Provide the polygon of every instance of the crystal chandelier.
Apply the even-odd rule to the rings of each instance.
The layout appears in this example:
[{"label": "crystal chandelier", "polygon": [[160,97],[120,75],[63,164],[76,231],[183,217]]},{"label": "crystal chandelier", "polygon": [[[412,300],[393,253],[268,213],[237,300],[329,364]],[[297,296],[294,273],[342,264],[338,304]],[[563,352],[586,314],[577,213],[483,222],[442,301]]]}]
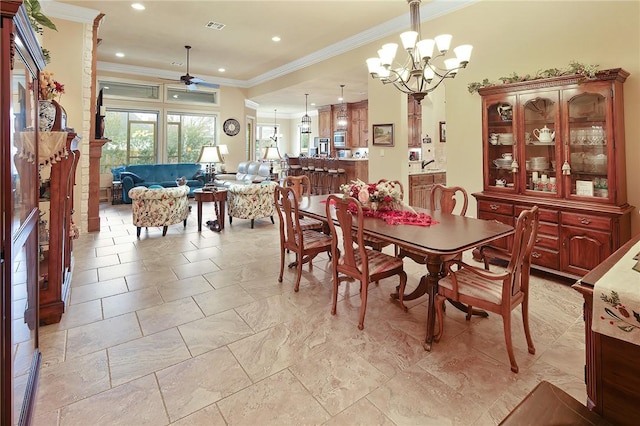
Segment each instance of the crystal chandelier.
[{"label": "crystal chandelier", "polygon": [[[421,39],[420,30],[420,6],[421,0],[407,0],[410,8],[411,30],[400,34],[402,44],[408,55],[405,64],[395,67],[393,63],[398,46],[397,42],[384,44],[378,52],[379,57],[366,59],[368,70],[372,77],[380,79],[384,84],[391,83],[401,92],[412,95],[419,103],[429,93],[434,90],[447,78],[454,78],[460,68],[465,68],[469,61],[472,49],[472,45],[461,45],[453,49],[455,53],[455,58],[443,59],[449,49],[452,37],[448,34],[439,35],[432,39]],[[439,51],[434,55],[434,46]],[[440,62],[437,66],[435,60]]]},{"label": "crystal chandelier", "polygon": [[348,123],[348,117],[346,107],[344,100],[344,84],[340,84],[341,90],[341,96],[340,100],[342,101],[341,108],[337,115],[337,124],[340,129],[344,129],[347,127]]},{"label": "crystal chandelier", "polygon": [[311,132],[311,119],[307,111],[307,106],[308,94],[305,94],[305,114],[302,118],[301,123],[301,133],[304,134],[310,134]]}]

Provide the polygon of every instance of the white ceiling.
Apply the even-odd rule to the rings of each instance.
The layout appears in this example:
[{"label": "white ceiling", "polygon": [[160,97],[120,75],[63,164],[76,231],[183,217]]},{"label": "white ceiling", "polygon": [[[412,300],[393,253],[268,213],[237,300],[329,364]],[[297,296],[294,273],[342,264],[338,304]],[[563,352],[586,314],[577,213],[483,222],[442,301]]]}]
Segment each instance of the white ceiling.
[{"label": "white ceiling", "polygon": [[[66,18],[84,11],[70,5],[102,12],[105,16],[99,30],[100,43],[97,54],[99,71],[109,71],[178,80],[186,71],[186,45],[191,45],[189,73],[210,83],[247,88],[251,88],[341,53],[376,41],[380,38],[406,30],[409,26],[408,3],[404,0],[284,0],[279,1],[217,0],[185,1],[141,0],[146,9],[138,12],[130,7],[134,0],[122,1],[61,0],[43,3],[44,12],[54,17]],[[258,113],[271,114],[275,108],[284,115],[304,112],[304,94],[309,92],[309,102],[319,106],[337,103],[341,84],[345,84],[345,98],[348,103],[367,98],[368,75],[365,62],[354,63],[327,70],[310,73],[311,78],[250,98],[258,104]],[[425,0],[421,9],[423,21],[469,4],[477,0],[446,1],[442,0]],[[221,31],[205,27],[211,21],[225,25]],[[278,35],[282,40],[276,44],[270,39]],[[116,58],[115,52],[124,52],[125,58]],[[372,49],[371,56],[375,56],[377,47]],[[223,66],[227,72],[217,72]]]}]

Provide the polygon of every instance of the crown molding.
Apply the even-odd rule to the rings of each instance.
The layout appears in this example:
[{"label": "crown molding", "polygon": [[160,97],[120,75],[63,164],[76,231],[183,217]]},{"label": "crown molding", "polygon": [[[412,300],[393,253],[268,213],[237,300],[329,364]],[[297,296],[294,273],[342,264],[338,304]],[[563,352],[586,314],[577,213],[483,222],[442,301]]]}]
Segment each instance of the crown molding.
[{"label": "crown molding", "polygon": [[[339,42],[248,80],[240,80],[201,75],[197,76],[205,81],[222,85],[247,89],[302,69],[355,49],[372,43],[382,38],[405,31],[410,25],[409,13],[385,22]],[[421,22],[427,22],[478,2],[481,0],[435,0],[420,6]],[[116,63],[98,61],[97,66],[98,71],[104,71],[143,76],[151,76],[167,79],[178,79],[177,72],[152,68],[127,65]],[[55,1],[45,2],[55,4]],[[76,9],[83,9],[78,7],[72,6]]]},{"label": "crown molding", "polygon": [[94,20],[101,12],[97,10],[54,1],[44,0],[40,2],[43,13],[47,16],[66,20],[76,22],[88,24],[93,24]]},{"label": "crown molding", "polygon": [[245,99],[244,101],[246,109],[247,108],[252,109],[257,111],[259,104],[255,102],[248,99]]}]

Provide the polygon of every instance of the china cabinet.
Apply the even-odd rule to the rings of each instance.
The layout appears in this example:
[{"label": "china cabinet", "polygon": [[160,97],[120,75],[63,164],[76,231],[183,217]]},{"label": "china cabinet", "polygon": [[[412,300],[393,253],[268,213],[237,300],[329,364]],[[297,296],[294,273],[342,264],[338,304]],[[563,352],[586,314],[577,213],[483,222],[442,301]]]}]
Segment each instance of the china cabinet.
[{"label": "china cabinet", "polygon": [[40,209],[48,224],[48,238],[41,242],[40,279],[40,322],[45,325],[59,322],[64,311],[70,288],[73,258],[72,253],[72,243],[77,234],[72,218],[74,206],[74,196],[75,174],[80,155],[77,147],[76,134],[58,131],[42,133],[42,144],[59,144],[55,151],[61,153],[55,163],[42,164],[40,174],[42,179],[48,182],[48,195],[43,191],[44,197],[40,199]]},{"label": "china cabinet", "polygon": [[29,23],[22,1],[11,1],[1,0],[0,5],[0,51],[2,68],[0,74],[1,111],[0,122],[0,209],[0,284],[2,291],[0,324],[1,328],[2,350],[0,380],[0,424],[5,425],[25,425],[31,422],[34,407],[41,357],[38,347],[39,314],[38,307],[38,237],[39,225],[38,194],[38,100],[37,93],[39,72],[44,68],[44,59],[34,33]]},{"label": "china cabinet", "polygon": [[[550,78],[480,89],[482,99],[483,191],[476,194],[479,218],[493,219],[513,225],[518,214],[533,205],[540,206],[540,224],[536,246],[532,254],[533,267],[573,278],[582,276],[600,263],[630,238],[630,214],[633,208],[627,204],[625,162],[623,84],[629,74],[621,69],[599,71],[596,78],[587,80],[577,75]],[[504,239],[494,245],[509,249],[511,240]]]}]

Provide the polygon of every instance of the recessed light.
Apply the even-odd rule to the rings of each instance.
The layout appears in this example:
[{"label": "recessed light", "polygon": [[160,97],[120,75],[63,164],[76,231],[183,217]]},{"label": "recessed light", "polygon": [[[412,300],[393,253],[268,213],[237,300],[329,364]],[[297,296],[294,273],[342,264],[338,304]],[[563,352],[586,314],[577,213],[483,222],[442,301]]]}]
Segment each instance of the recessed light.
[{"label": "recessed light", "polygon": [[225,68],[220,68],[219,67],[218,72],[224,73],[226,70]]},{"label": "recessed light", "polygon": [[121,58],[125,57],[125,54],[121,52],[118,52],[114,55],[117,57]]},{"label": "recessed light", "polygon": [[136,10],[145,10],[145,6],[143,4],[139,3],[135,3],[131,4],[131,7]]},{"label": "recessed light", "polygon": [[273,38],[272,36],[272,41],[277,42],[281,41],[281,38],[278,36],[274,36]]}]

